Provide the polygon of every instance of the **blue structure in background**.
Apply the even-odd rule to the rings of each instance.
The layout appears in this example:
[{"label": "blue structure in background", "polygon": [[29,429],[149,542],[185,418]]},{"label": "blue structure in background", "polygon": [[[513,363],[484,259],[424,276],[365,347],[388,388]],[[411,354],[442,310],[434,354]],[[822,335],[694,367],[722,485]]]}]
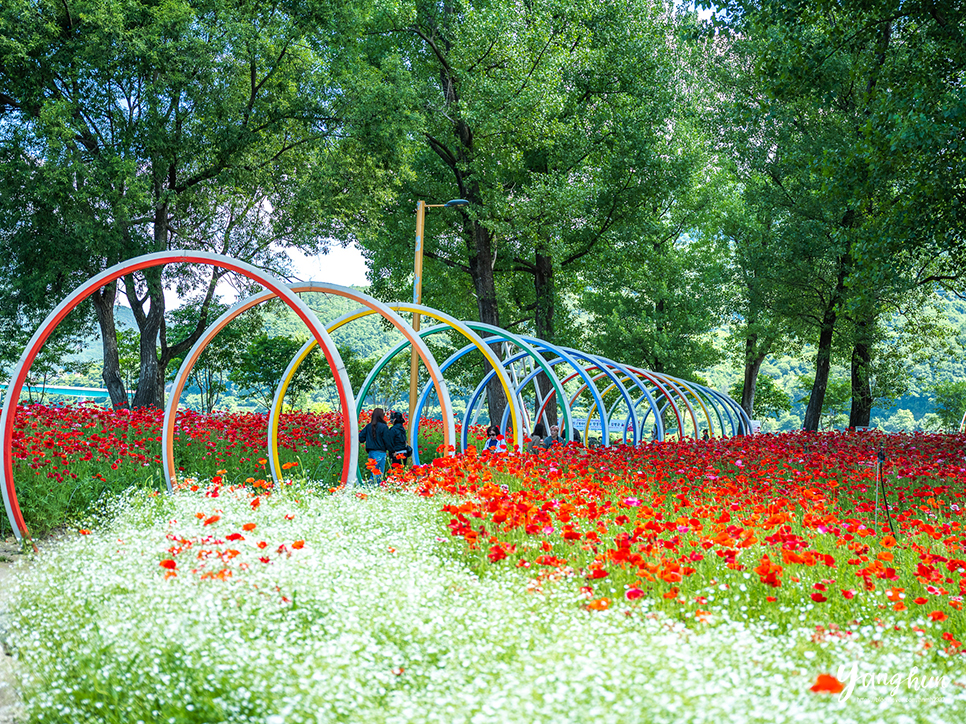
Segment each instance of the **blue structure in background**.
[{"label": "blue structure in background", "polygon": [[[108,404],[110,401],[109,391],[105,388],[98,388],[78,387],[54,385],[40,386],[27,386],[23,387],[23,391],[38,395],[57,396],[64,396],[85,399],[100,404]],[[7,383],[0,383],[0,389],[5,394],[7,387]]]}]

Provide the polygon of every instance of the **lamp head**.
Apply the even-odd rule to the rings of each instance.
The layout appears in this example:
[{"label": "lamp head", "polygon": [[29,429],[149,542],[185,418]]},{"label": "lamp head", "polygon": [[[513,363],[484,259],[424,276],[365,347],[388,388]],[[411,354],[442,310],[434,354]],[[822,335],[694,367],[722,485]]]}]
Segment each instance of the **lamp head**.
[{"label": "lamp head", "polygon": [[468,205],[470,202],[464,199],[455,199],[449,201],[444,204],[445,207],[450,207]]}]

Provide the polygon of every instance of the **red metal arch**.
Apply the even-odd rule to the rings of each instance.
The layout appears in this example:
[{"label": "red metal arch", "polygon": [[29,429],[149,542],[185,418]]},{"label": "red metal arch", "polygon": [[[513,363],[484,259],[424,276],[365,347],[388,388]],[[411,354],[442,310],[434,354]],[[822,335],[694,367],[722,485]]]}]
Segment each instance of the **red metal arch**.
[{"label": "red metal arch", "polygon": [[312,310],[280,280],[244,262],[212,253],[185,251],[167,251],[142,256],[122,262],[93,277],[76,289],[51,312],[34,334],[13,370],[0,417],[0,429],[2,436],[0,451],[0,485],[7,517],[18,540],[30,536],[19,507],[13,475],[12,441],[15,415],[21,392],[31,365],[45,341],[66,315],[96,290],[128,273],[169,263],[194,263],[214,266],[241,274],[261,284],[282,299],[305,323],[323,351],[334,375],[342,408],[343,422],[345,433],[342,482],[349,480],[352,443],[357,433],[357,414],[354,400],[344,366],[324,326]]}]

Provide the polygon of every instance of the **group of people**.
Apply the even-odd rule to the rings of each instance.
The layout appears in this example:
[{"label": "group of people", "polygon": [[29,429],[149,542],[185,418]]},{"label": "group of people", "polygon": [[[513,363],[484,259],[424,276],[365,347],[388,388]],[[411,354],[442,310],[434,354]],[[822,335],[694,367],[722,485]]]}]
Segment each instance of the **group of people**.
[{"label": "group of people", "polygon": [[[536,422],[528,448],[528,452],[536,452],[542,449],[548,449],[555,445],[563,445],[567,444],[568,440],[560,434],[559,426],[555,424],[551,424],[548,435],[546,428],[542,422]],[[573,442],[581,442],[579,431],[574,430]]]},{"label": "group of people", "polygon": [[[386,472],[387,464],[405,464],[413,451],[407,440],[404,417],[399,411],[393,411],[390,416],[391,427],[387,423],[385,409],[377,407],[373,410],[370,421],[359,433],[359,442],[365,444],[367,455],[374,463],[373,483],[378,486]],[[549,435],[543,423],[539,421],[534,427],[527,450],[532,453],[558,445],[566,445],[567,439],[559,435],[559,425],[550,425]],[[506,453],[508,448],[505,439],[498,426],[492,424],[487,428],[484,449],[493,453]],[[574,441],[580,442],[579,432],[574,432]]]},{"label": "group of people", "polygon": [[390,417],[391,427],[387,424],[383,408],[378,407],[373,410],[370,422],[359,432],[358,441],[365,444],[368,458],[374,461],[378,474],[373,472],[373,483],[378,485],[386,471],[387,460],[394,464],[405,464],[407,458],[412,455],[412,447],[408,445],[404,418],[401,412],[396,411],[392,412]]},{"label": "group of people", "polygon": [[[555,445],[563,445],[567,444],[567,439],[559,435],[559,425],[551,425],[549,435],[543,422],[538,422],[534,427],[527,450],[532,453],[542,449],[548,449]],[[487,427],[487,440],[483,449],[493,452],[507,452],[507,446],[499,428],[495,424]],[[580,442],[579,432],[574,431],[574,442]]]}]

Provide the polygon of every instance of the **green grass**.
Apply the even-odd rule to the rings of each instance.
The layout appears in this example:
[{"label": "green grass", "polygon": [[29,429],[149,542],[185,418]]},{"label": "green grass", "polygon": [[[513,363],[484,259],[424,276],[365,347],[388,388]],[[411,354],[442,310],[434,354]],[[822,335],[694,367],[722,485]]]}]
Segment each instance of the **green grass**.
[{"label": "green grass", "polygon": [[[91,535],[66,537],[20,572],[13,635],[29,722],[120,722],[232,723],[505,721],[510,722],[955,722],[966,705],[962,668],[909,649],[905,635],[887,625],[819,639],[810,625],[775,626],[741,616],[740,599],[728,599],[713,620],[682,622],[666,615],[649,598],[593,612],[564,580],[527,587],[533,572],[505,565],[476,576],[462,556],[464,545],[449,538],[441,501],[382,489],[364,496],[319,494],[296,483],[264,499],[254,512],[247,490],[206,498],[205,489],[168,496],[131,490],[109,509]],[[845,682],[853,664],[860,674],[885,676],[881,684],[858,682],[848,698],[810,691],[820,673],[840,674]],[[912,671],[948,679],[940,688],[919,691],[904,683]],[[174,558],[177,575],[166,579],[160,561]],[[227,563],[212,552],[238,550]],[[204,577],[227,567],[229,577]],[[204,525],[217,510],[220,519]],[[902,674],[898,687],[888,680]]]}]

